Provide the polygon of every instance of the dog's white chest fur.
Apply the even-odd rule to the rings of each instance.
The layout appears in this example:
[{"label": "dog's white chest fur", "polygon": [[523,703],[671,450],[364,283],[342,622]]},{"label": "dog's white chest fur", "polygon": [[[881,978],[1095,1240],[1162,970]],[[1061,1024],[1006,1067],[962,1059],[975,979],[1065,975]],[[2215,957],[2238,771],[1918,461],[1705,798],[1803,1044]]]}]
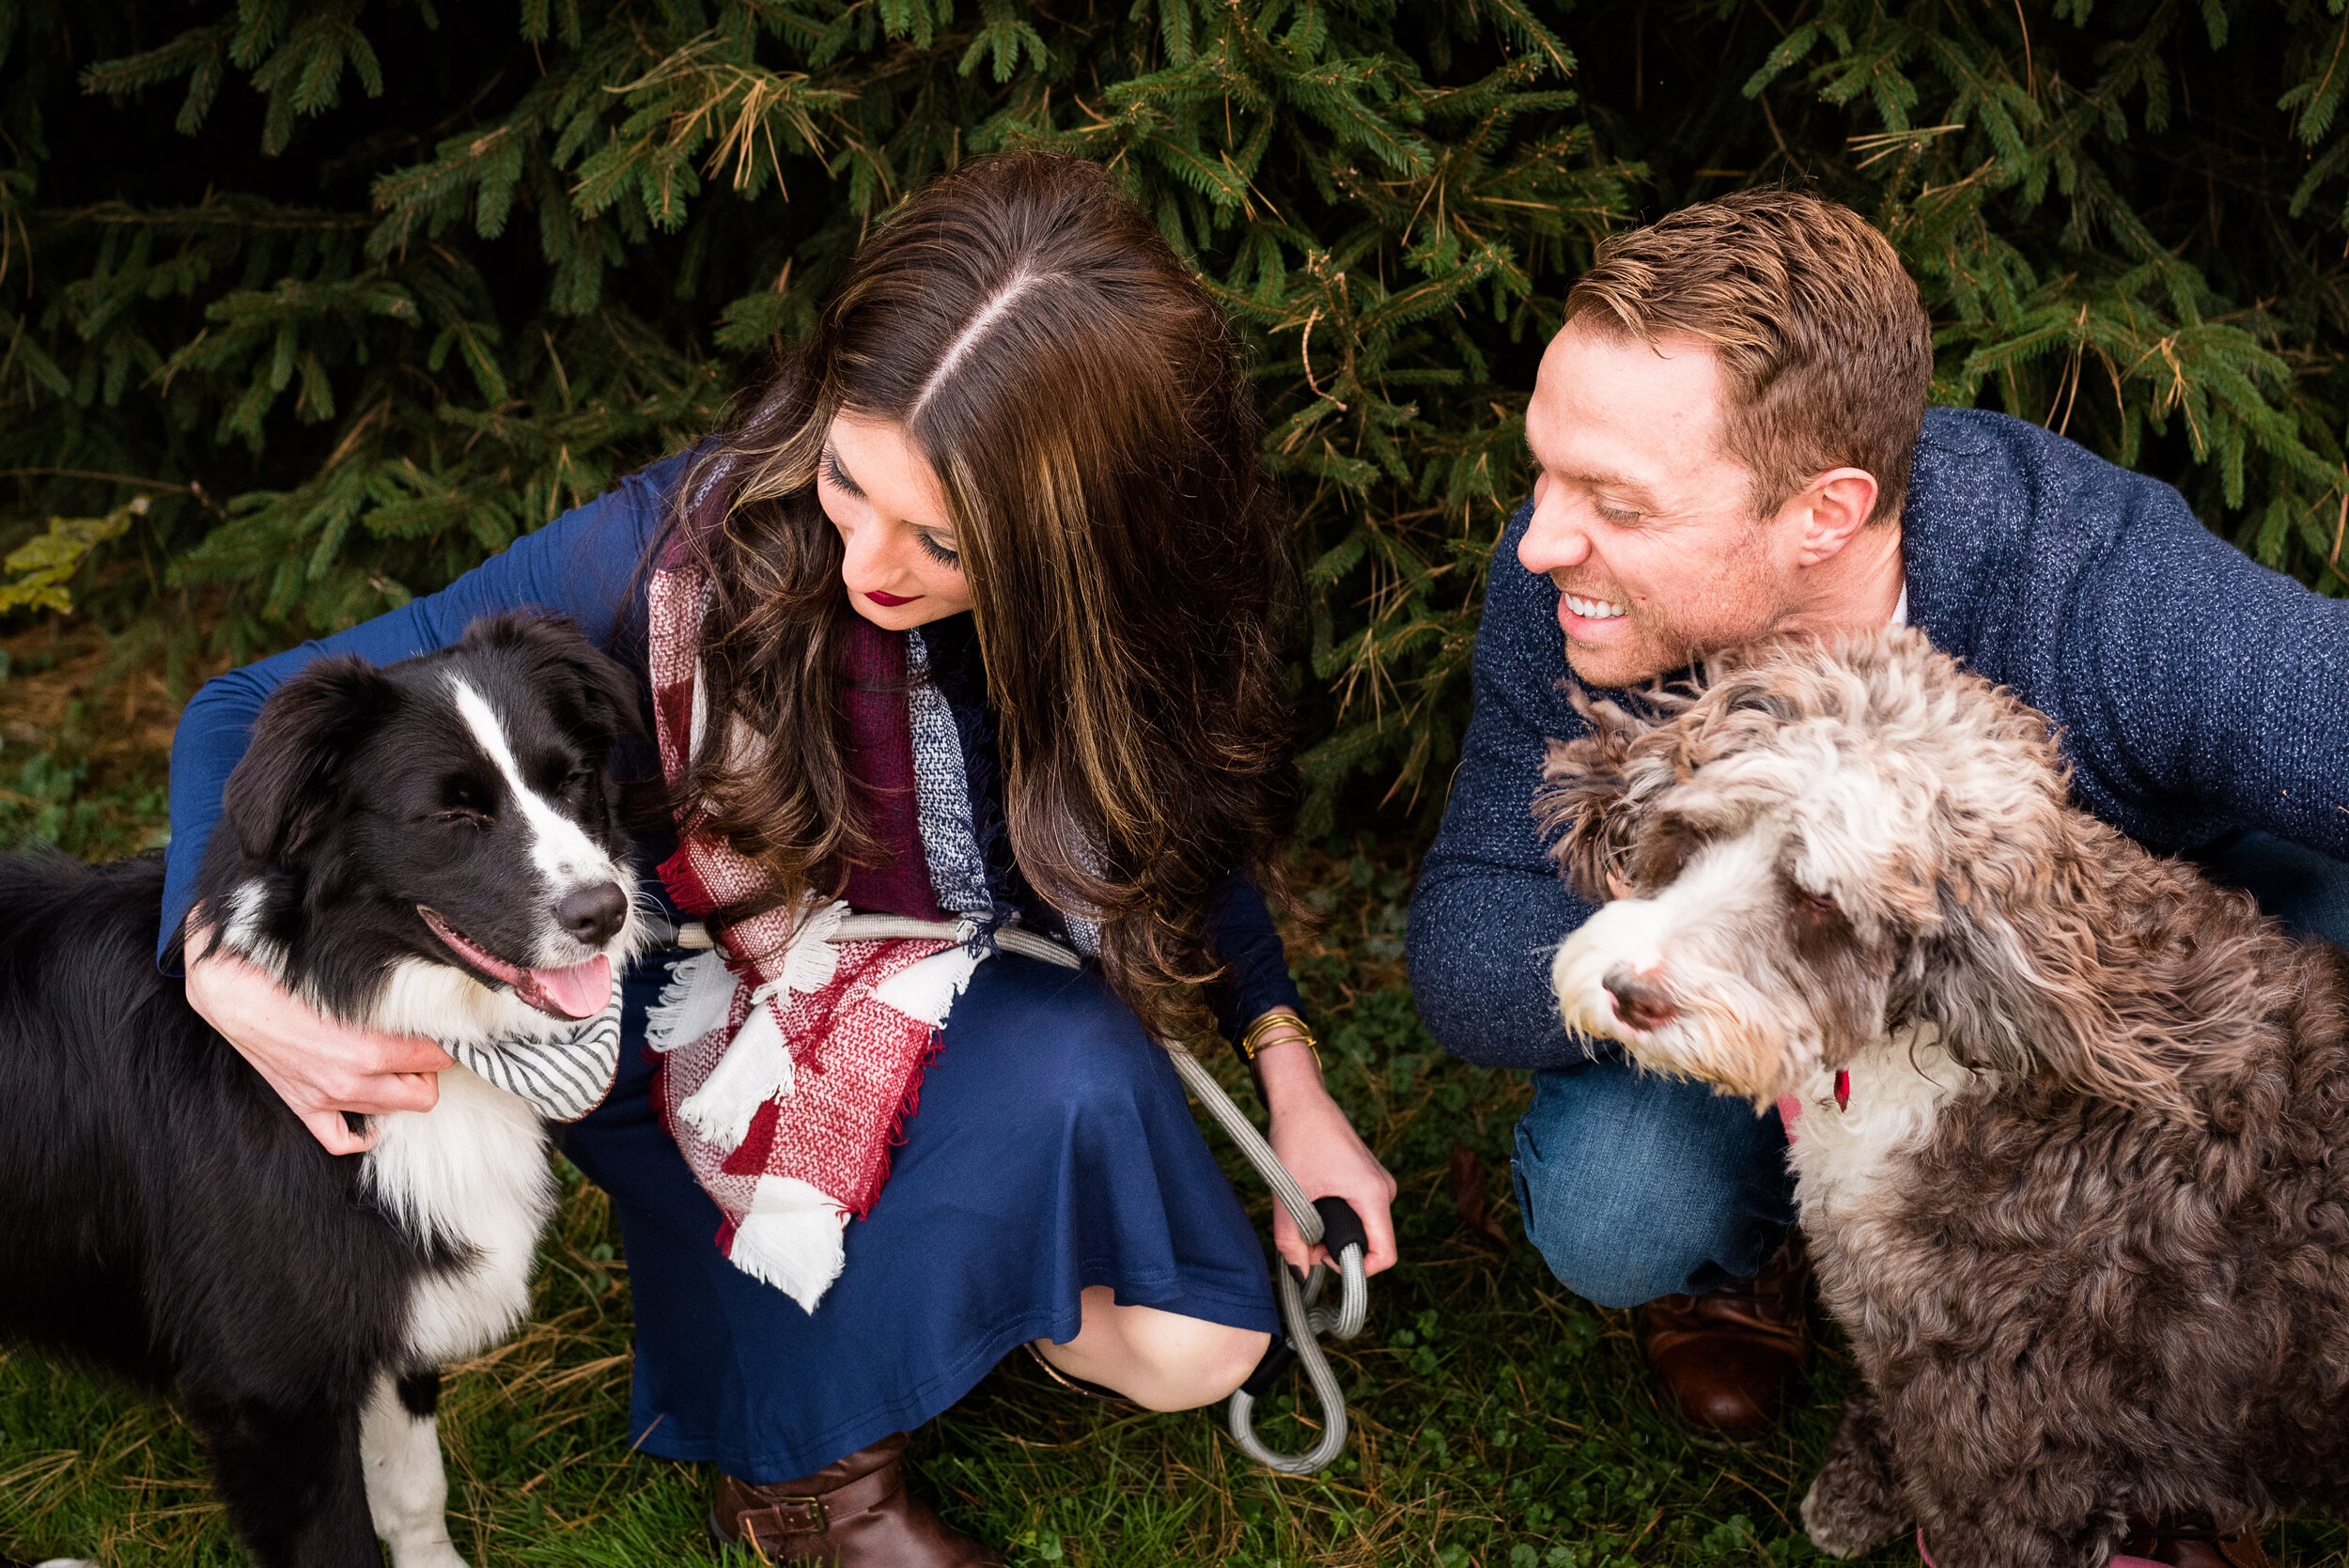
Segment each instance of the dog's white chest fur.
[{"label": "dog's white chest fur", "polygon": [[421,1277],[412,1300],[406,1343],[412,1366],[434,1367],[474,1356],[508,1335],[526,1313],[537,1241],[554,1206],[555,1192],[541,1123],[536,1109],[459,1066],[440,1075],[440,1101],[432,1111],[391,1114],[376,1119],[377,1144],[364,1158],[367,1192],[412,1236],[431,1236],[466,1253],[465,1263]]},{"label": "dog's white chest fur", "polygon": [[1849,1063],[1848,1105],[1839,1110],[1832,1093],[1833,1073],[1821,1072],[1809,1089],[1790,1153],[1806,1229],[1844,1229],[1882,1219],[1892,1195],[1891,1166],[1930,1139],[1943,1106],[1956,1094],[1982,1081],[1979,1074],[1956,1062],[1938,1043],[1938,1031],[1927,1024],[1902,1028],[1860,1052]]}]

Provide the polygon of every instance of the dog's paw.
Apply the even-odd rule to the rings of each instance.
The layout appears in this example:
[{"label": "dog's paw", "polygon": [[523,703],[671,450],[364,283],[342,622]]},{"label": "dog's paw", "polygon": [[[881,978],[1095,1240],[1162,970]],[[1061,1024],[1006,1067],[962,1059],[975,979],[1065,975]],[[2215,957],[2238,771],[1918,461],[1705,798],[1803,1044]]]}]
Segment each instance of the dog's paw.
[{"label": "dog's paw", "polygon": [[89,1560],[51,1559],[39,1563],[36,1568],[99,1568],[99,1564]]},{"label": "dog's paw", "polygon": [[1906,1530],[1908,1521],[1899,1515],[1897,1499],[1883,1495],[1854,1467],[1840,1467],[1831,1461],[1813,1481],[1799,1508],[1800,1517],[1812,1544],[1822,1552],[1835,1558],[1855,1558],[1890,1543]]},{"label": "dog's paw", "polygon": [[392,1568],[468,1568],[466,1561],[451,1544],[444,1538],[438,1541],[418,1543],[407,1545],[396,1541],[390,1544]]}]

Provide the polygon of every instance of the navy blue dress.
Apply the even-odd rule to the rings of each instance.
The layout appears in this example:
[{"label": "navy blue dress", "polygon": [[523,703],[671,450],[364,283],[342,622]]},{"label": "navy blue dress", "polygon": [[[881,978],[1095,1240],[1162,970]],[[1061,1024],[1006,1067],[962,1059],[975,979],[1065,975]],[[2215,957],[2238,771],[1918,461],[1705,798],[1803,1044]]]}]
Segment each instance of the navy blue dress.
[{"label": "navy blue dress", "polygon": [[[846,1269],[814,1313],[735,1268],[715,1247],[721,1213],[697,1185],[652,1107],[644,1020],[678,951],[653,954],[623,977],[624,1037],[619,1079],[602,1106],[565,1132],[566,1153],[614,1198],[629,1263],[637,1333],[630,1442],[646,1453],[716,1465],[754,1483],[793,1479],[947,1408],[1021,1341],[1076,1335],[1082,1288],[1108,1285],[1118,1298],[1244,1329],[1279,1331],[1263,1248],[1199,1133],[1171,1064],[1098,976],[1000,954],[984,961],[951,1014],[879,1201],[845,1233]],[[687,467],[682,456],[653,466],[526,538],[442,592],[350,630],[220,676],[191,700],[174,740],[164,934],[182,922],[226,784],[267,692],[314,658],[348,652],[383,663],[454,642],[479,614],[531,607],[558,611],[643,675],[641,559]],[[1219,895],[1209,935],[1233,974],[1212,1000],[1226,1031],[1298,998],[1263,900],[1237,872]],[[984,692],[971,685],[973,660],[938,676],[970,744],[973,818],[984,844],[1000,845]],[[989,854],[991,880],[1032,926],[1054,926],[1003,854]],[[620,762],[648,777],[658,768],[648,749],[633,749]],[[933,646],[968,644],[968,632],[949,629]],[[639,860],[655,864],[670,846],[646,844]]]}]

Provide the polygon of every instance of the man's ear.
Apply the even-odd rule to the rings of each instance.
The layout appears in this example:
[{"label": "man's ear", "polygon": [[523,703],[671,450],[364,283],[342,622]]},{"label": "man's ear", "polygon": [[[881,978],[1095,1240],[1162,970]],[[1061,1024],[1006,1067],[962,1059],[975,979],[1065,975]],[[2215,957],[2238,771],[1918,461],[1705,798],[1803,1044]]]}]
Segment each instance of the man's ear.
[{"label": "man's ear", "polygon": [[1543,771],[1544,784],[1533,799],[1533,815],[1544,832],[1561,835],[1550,851],[1572,886],[1587,901],[1599,904],[1629,891],[1623,874],[1635,828],[1634,779],[1651,770],[1634,760],[1634,743],[1655,726],[1613,703],[1592,699],[1577,686],[1569,685],[1569,699],[1589,726],[1587,734],[1571,740],[1550,739]]},{"label": "man's ear", "polygon": [[397,686],[363,660],[347,656],[319,660],[290,678],[268,698],[256,722],[250,746],[231,774],[224,792],[224,822],[249,861],[278,865],[301,858],[334,815],[347,789],[349,768],[364,740],[392,716],[402,699]]},{"label": "man's ear", "polygon": [[1867,524],[1874,512],[1880,489],[1875,476],[1865,470],[1846,466],[1817,474],[1789,505],[1808,508],[1800,541],[1799,565],[1809,568],[1832,558]]}]

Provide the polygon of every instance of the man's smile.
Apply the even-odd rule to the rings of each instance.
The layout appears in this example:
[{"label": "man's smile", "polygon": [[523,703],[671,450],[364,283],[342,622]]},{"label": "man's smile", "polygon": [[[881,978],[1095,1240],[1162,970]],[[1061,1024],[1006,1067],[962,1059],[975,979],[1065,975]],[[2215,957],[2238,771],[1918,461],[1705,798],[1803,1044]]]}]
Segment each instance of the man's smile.
[{"label": "man's smile", "polygon": [[1627,605],[1608,600],[1585,597],[1568,592],[1562,595],[1563,605],[1574,615],[1584,620],[1602,621],[1619,618],[1627,613]]}]

